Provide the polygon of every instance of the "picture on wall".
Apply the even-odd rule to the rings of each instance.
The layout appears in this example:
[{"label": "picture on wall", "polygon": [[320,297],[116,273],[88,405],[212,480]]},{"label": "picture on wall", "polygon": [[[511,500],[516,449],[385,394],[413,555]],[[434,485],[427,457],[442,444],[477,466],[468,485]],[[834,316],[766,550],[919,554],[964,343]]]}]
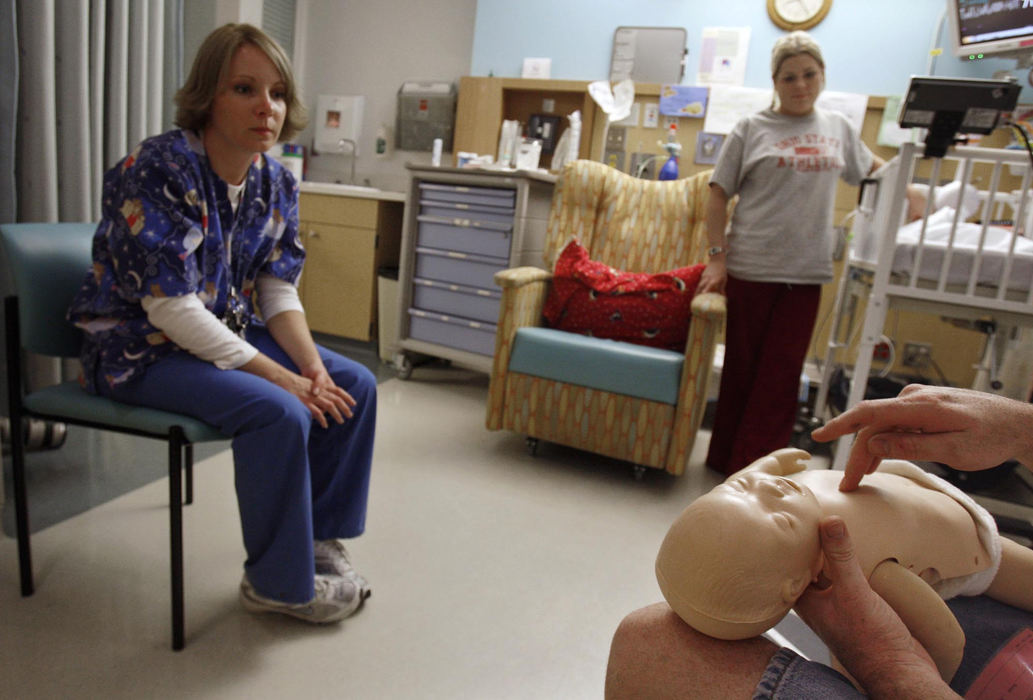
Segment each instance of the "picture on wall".
[{"label": "picture on wall", "polygon": [[695,163],[701,165],[712,165],[716,163],[724,138],[723,134],[700,132],[697,137],[695,156]]}]

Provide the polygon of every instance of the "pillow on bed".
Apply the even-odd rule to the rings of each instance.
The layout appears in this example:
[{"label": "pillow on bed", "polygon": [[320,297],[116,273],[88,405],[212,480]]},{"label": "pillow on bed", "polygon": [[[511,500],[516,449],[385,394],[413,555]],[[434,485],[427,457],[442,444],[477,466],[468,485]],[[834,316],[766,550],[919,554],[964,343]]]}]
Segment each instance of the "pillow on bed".
[{"label": "pillow on bed", "polygon": [[550,291],[545,303],[543,313],[550,327],[565,331],[680,351],[684,350],[691,313],[691,303],[705,265],[700,264],[655,274],[623,272],[589,259],[588,251],[576,241],[571,241],[561,253],[557,261]]}]

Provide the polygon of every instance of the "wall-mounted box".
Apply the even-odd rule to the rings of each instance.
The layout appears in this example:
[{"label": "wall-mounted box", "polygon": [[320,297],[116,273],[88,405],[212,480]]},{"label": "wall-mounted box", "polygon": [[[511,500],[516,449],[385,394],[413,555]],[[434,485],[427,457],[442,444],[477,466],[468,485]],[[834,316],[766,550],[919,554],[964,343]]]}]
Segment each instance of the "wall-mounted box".
[{"label": "wall-mounted box", "polygon": [[444,151],[452,151],[452,146],[455,116],[456,94],[454,85],[449,82],[432,82],[406,81],[398,91],[396,133],[396,145],[398,149],[416,151],[431,151],[436,138],[442,139]]},{"label": "wall-mounted box", "polygon": [[319,95],[317,99],[317,111],[314,119],[315,133],[315,146],[317,151],[327,154],[338,154],[352,156],[357,156],[360,137],[365,98],[360,96]]}]

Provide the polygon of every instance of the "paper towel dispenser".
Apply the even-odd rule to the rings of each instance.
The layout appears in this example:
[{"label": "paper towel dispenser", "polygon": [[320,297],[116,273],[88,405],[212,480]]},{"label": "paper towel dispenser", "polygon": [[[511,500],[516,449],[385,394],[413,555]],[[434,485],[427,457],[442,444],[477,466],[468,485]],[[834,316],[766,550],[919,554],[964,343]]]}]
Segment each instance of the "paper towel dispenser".
[{"label": "paper towel dispenser", "polygon": [[398,91],[396,127],[396,145],[398,149],[416,151],[431,151],[435,138],[442,138],[444,151],[452,151],[456,97],[455,87],[451,82],[423,81],[406,81]]},{"label": "paper towel dispenser", "polygon": [[319,95],[317,99],[317,111],[314,119],[316,150],[325,154],[341,154],[354,157],[358,155],[358,151],[365,98],[360,96]]}]

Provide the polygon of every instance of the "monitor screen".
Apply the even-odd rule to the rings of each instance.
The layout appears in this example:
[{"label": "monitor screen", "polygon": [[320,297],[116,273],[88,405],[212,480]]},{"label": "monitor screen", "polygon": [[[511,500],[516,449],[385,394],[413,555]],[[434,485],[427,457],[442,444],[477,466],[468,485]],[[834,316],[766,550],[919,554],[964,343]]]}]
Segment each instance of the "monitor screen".
[{"label": "monitor screen", "polygon": [[948,14],[951,25],[954,53],[958,57],[974,60],[984,57],[1023,53],[1033,51],[1033,0],[948,0]]}]

